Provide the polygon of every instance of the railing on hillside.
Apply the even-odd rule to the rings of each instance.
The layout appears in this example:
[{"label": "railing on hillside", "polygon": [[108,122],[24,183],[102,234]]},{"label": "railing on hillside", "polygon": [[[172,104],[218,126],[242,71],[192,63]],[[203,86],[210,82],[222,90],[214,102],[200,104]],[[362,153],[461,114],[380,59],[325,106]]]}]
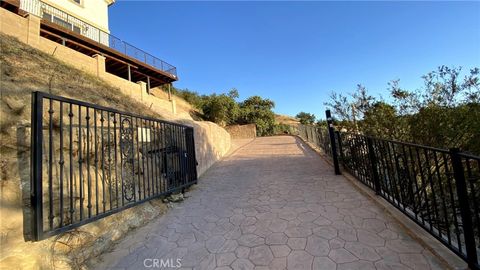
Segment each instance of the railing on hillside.
[{"label": "railing on hillside", "polygon": [[32,219],[33,240],[40,240],[96,220],[155,198],[179,191],[197,182],[194,136],[193,128],[178,124],[132,114],[96,105],[35,91],[32,96],[32,164],[31,193],[33,214]]},{"label": "railing on hillside", "polygon": [[336,152],[331,152],[331,142],[325,134],[328,130],[315,127],[303,127],[300,136],[306,140],[319,146],[332,158],[336,155],[343,168],[418,224],[468,263],[471,269],[479,269],[480,241],[480,157],[460,152],[456,149],[446,150],[414,144],[369,137],[364,135],[335,131],[335,137]]},{"label": "railing on hillside", "polygon": [[313,144],[317,147],[322,149],[325,153],[330,155],[331,154],[331,150],[330,141],[328,137],[328,131],[325,127],[315,126],[311,126],[307,125],[299,124],[297,128],[298,132],[298,135],[303,138],[307,141]]},{"label": "railing on hillside", "polygon": [[94,26],[82,20],[39,0],[21,0],[20,7],[22,10],[77,33],[101,44],[109,47],[125,55],[133,58],[153,67],[177,77],[176,67],[163,61],[140,49],[106,32],[101,30]]}]

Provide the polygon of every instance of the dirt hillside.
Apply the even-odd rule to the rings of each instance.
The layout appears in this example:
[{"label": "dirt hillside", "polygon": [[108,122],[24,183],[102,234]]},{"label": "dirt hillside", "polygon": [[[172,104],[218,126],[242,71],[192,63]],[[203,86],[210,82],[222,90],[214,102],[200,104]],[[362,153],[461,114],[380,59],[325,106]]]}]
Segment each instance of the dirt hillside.
[{"label": "dirt hillside", "polygon": [[276,114],[275,117],[275,119],[276,123],[281,124],[283,124],[295,126],[299,124],[299,120],[294,117],[285,115]]}]

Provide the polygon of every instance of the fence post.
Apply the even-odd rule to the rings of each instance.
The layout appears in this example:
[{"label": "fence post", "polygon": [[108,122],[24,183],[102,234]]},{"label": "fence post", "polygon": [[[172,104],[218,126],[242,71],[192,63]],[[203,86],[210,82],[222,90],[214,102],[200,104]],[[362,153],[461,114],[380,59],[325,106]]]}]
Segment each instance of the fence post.
[{"label": "fence post", "polygon": [[382,194],[381,193],[381,189],[378,171],[377,170],[377,159],[375,153],[375,151],[373,145],[373,141],[371,137],[367,137],[367,140],[368,152],[371,165],[373,181],[375,192],[378,195]]},{"label": "fence post", "polygon": [[340,175],[341,174],[339,166],[337,151],[336,147],[336,143],[333,126],[333,119],[332,119],[330,110],[326,110],[326,115],[330,140],[331,147],[335,173],[336,175]]},{"label": "fence post", "polygon": [[465,245],[467,258],[467,263],[471,269],[476,269],[475,266],[477,263],[477,256],[475,242],[475,237],[473,229],[472,219],[470,207],[468,199],[468,193],[467,188],[462,161],[460,155],[459,156],[460,150],[457,148],[450,149],[450,153],[454,175],[461,216],[463,227],[465,241]]},{"label": "fence post", "polygon": [[37,241],[42,238],[43,230],[43,221],[42,178],[42,156],[43,134],[43,94],[40,92],[33,92],[32,95],[31,120],[31,144],[32,148],[31,153],[31,176],[30,192],[32,216],[31,217],[32,225],[32,234],[33,240]]}]

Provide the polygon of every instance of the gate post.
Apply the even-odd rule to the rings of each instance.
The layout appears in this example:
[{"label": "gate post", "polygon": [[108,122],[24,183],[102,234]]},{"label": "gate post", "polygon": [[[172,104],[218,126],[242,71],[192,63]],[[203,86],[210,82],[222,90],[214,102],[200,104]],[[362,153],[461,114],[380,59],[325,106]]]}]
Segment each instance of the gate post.
[{"label": "gate post", "polygon": [[185,130],[185,137],[187,144],[186,149],[188,156],[187,155],[188,160],[189,168],[188,168],[189,182],[197,182],[198,175],[197,174],[197,166],[198,164],[196,160],[195,145],[194,134],[194,130],[191,126]]},{"label": "gate post", "polygon": [[32,92],[31,117],[31,148],[32,146],[31,155],[31,170],[30,174],[31,180],[30,186],[31,208],[32,211],[31,220],[32,237],[35,242],[43,238],[43,206],[42,175],[42,157],[43,135],[43,94],[40,92]]},{"label": "gate post", "polygon": [[466,254],[466,260],[468,264],[471,269],[476,269],[477,259],[477,255],[475,243],[475,237],[473,229],[472,219],[470,207],[468,199],[468,194],[463,165],[462,160],[459,154],[460,152],[458,148],[451,148],[450,152],[457,193],[459,204],[460,213],[463,226],[465,242]]},{"label": "gate post", "polygon": [[331,148],[334,165],[335,175],[340,175],[341,174],[339,166],[337,149],[336,148],[336,143],[334,131],[333,126],[333,119],[332,119],[330,110],[326,110],[326,115],[328,128],[330,139]]}]

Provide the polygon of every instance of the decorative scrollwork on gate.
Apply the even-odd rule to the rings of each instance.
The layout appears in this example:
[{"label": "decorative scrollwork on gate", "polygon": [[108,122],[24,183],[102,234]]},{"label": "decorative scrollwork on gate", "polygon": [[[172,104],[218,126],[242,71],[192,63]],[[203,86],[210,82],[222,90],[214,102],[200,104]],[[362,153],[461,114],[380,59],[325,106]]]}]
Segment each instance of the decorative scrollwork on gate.
[{"label": "decorative scrollwork on gate", "polygon": [[130,201],[134,200],[135,193],[134,172],[134,164],[133,141],[133,134],[134,130],[132,125],[132,121],[130,117],[126,117],[121,119],[120,132],[120,149],[122,157],[122,175],[123,195],[125,200]]}]

